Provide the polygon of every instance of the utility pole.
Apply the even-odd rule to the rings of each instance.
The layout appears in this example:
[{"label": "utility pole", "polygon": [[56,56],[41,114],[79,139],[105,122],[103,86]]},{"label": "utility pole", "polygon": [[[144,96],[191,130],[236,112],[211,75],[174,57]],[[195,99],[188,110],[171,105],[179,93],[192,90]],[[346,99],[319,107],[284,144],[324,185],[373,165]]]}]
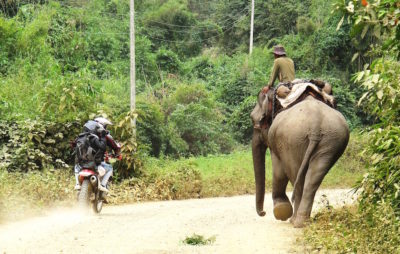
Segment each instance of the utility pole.
[{"label": "utility pole", "polygon": [[253,45],[253,38],[254,22],[254,7],[255,5],[254,1],[256,0],[252,0],[251,7],[251,19],[250,36],[250,40],[249,53],[251,56]]},{"label": "utility pole", "polygon": [[134,14],[134,0],[130,0],[130,108],[131,110],[135,110],[136,106],[136,102],[135,87],[136,86],[135,81],[135,33]]},{"label": "utility pole", "polygon": [[[131,111],[135,110],[136,108],[136,95],[135,70],[135,29],[134,14],[135,16],[134,9],[134,0],[130,0],[130,107]],[[134,128],[133,127],[133,132],[135,136],[136,130],[135,132],[136,126],[136,120],[133,120],[132,124]]]}]

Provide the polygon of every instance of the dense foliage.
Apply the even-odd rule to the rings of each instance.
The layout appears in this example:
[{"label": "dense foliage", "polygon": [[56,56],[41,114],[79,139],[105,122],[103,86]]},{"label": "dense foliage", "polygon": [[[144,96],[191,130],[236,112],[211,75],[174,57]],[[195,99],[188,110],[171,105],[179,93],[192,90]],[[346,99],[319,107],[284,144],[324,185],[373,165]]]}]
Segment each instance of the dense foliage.
[{"label": "dense foliage", "polygon": [[[226,1],[208,0],[204,2],[192,0],[136,1],[136,71],[137,107],[135,112],[129,112],[129,1],[99,0],[78,2],[72,1],[8,1],[0,7],[0,118],[13,128],[17,128],[22,135],[28,133],[23,123],[38,127],[33,132],[45,131],[46,139],[56,140],[57,153],[50,152],[25,136],[18,145],[12,146],[18,136],[12,137],[7,128],[7,138],[2,138],[0,150],[5,162],[1,166],[10,170],[40,169],[47,167],[58,167],[57,161],[70,162],[69,154],[64,148],[71,138],[79,132],[79,128],[60,127],[62,136],[49,130],[46,126],[67,126],[71,123],[81,123],[96,115],[107,115],[119,125],[112,131],[116,138],[124,142],[125,161],[119,165],[125,170],[120,176],[127,176],[140,167],[145,156],[174,157],[228,153],[239,143],[249,143],[252,128],[249,115],[255,101],[255,95],[268,80],[273,61],[270,48],[277,43],[283,43],[290,57],[294,59],[298,77],[324,79],[332,84],[341,110],[353,128],[368,120],[355,106],[358,96],[365,90],[355,87],[350,80],[349,73],[359,67],[350,61],[354,53],[358,52],[349,33],[351,26],[346,23],[336,32],[340,16],[330,16],[331,1],[312,0],[304,1],[257,1],[255,15],[255,47],[252,55],[248,56],[249,18],[249,2],[244,0]],[[136,117],[137,113],[137,141],[130,135],[131,123],[126,117]],[[22,159],[21,151],[28,151],[32,159]],[[33,163],[31,168],[26,166],[28,162]]]},{"label": "dense foliage", "polygon": [[366,111],[374,118],[376,123],[370,130],[370,143],[366,150],[371,156],[369,166],[371,170],[361,185],[363,189],[362,198],[362,205],[367,206],[385,201],[391,202],[396,213],[400,213],[400,189],[398,185],[399,181],[400,162],[399,158],[400,150],[399,136],[400,132],[400,106],[399,102],[400,92],[399,82],[400,77],[398,57],[400,53],[400,27],[397,22],[400,17],[400,4],[395,1],[362,1],[353,1],[337,4],[337,9],[342,9],[348,17],[349,22],[353,25],[353,30],[360,33],[360,38],[364,39],[368,36],[368,32],[373,32],[369,36],[374,38],[377,43],[371,46],[368,52],[369,56],[374,61],[369,65],[365,65],[364,70],[359,72],[354,76],[354,80],[362,85],[366,91],[359,100],[359,104],[363,105]]},{"label": "dense foliage", "polygon": [[79,122],[73,122],[64,124],[58,123],[33,121],[27,120],[28,121],[10,122],[4,122],[0,123],[0,146],[3,148],[0,151],[0,167],[6,168],[10,171],[19,171],[26,172],[37,169],[50,167],[54,168],[65,168],[68,162],[71,162],[70,147],[69,143],[64,140],[74,140],[74,136],[81,127]]}]

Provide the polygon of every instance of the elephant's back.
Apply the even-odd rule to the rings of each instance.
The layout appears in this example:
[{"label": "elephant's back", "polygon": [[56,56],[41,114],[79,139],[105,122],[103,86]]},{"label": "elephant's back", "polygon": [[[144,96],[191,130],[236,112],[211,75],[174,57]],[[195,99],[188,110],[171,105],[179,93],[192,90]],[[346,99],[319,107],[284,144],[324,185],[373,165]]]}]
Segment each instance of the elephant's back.
[{"label": "elephant's back", "polygon": [[[311,97],[278,114],[271,126],[268,136],[271,150],[282,157],[287,158],[281,158],[291,164],[296,164],[302,161],[310,139],[319,140],[318,151],[324,153],[337,152],[341,154],[346,146],[349,138],[349,129],[345,119],[340,112]],[[286,157],[288,153],[291,156]]]},{"label": "elephant's back", "polygon": [[345,119],[341,113],[322,102],[313,98],[307,98],[307,99],[286,110],[285,110],[276,116],[270,130],[275,131],[280,130],[294,132],[293,134],[304,135],[304,131],[313,131],[313,128],[318,128],[322,133],[326,131],[333,132],[348,132],[348,126]]}]

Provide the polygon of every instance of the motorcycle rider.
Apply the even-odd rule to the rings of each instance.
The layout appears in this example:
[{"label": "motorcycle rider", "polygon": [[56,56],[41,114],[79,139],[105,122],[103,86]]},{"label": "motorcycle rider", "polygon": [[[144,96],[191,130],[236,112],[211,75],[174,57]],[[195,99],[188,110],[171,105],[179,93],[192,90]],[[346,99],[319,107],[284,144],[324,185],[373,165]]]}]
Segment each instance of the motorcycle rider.
[{"label": "motorcycle rider", "polygon": [[[108,181],[111,176],[113,172],[113,168],[111,164],[104,162],[104,156],[108,146],[113,150],[115,155],[119,158],[120,149],[120,145],[113,139],[106,127],[113,124],[107,119],[103,117],[99,117],[94,119],[94,121],[90,120],[84,125],[84,133],[91,133],[89,136],[89,144],[96,152],[94,156],[94,161],[97,167],[101,167],[105,169],[105,174],[103,177],[99,186],[99,190],[104,192],[108,192],[107,185]],[[79,191],[81,187],[79,183],[79,172],[81,169],[81,165],[78,163],[76,163],[74,169],[76,182],[75,189]]]}]

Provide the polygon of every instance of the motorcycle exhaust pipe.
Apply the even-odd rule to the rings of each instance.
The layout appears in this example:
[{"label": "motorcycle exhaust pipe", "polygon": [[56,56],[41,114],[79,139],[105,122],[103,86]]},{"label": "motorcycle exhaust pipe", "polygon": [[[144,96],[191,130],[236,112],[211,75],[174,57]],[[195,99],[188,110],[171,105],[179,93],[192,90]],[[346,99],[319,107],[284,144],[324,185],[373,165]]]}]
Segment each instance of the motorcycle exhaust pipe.
[{"label": "motorcycle exhaust pipe", "polygon": [[97,177],[92,175],[90,178],[90,180],[91,184],[95,186],[97,183]]}]

